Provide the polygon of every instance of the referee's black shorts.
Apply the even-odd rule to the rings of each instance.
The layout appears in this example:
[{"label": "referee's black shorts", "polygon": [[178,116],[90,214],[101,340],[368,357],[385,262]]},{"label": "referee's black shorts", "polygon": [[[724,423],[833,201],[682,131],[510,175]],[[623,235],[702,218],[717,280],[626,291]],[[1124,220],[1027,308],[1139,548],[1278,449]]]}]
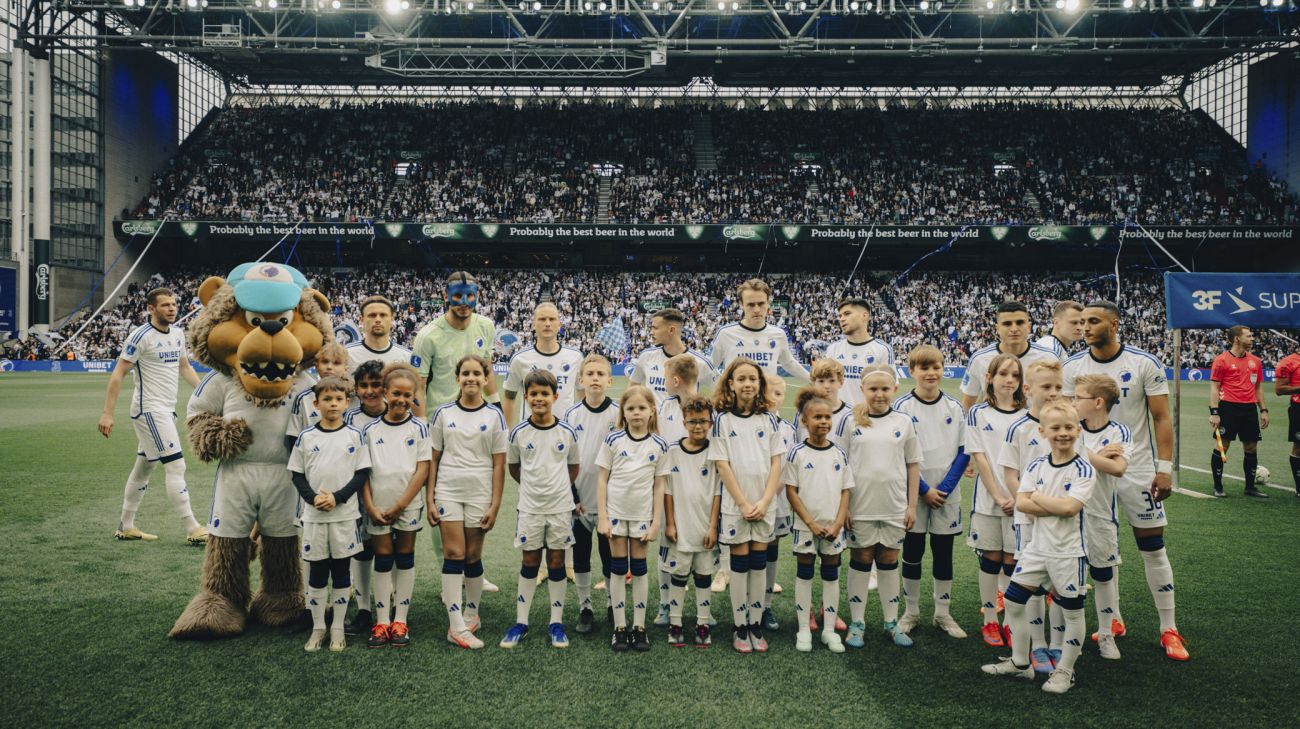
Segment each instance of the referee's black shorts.
[{"label": "referee's black shorts", "polygon": [[1220,422],[1220,435],[1224,441],[1239,440],[1244,443],[1255,443],[1260,441],[1261,437],[1258,409],[1256,403],[1237,403],[1221,401],[1219,406]]},{"label": "referee's black shorts", "polygon": [[1296,444],[1300,444],[1300,403],[1292,402],[1288,409],[1289,422],[1288,435],[1288,441]]}]

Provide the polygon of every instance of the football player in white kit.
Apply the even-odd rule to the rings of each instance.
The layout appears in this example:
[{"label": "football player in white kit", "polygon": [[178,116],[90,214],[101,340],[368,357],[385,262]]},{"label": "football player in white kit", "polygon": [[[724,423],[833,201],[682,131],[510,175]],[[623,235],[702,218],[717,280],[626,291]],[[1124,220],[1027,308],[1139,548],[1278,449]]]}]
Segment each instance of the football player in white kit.
[{"label": "football player in white kit", "polygon": [[533,326],[536,339],[533,346],[520,350],[510,360],[501,404],[509,428],[520,421],[516,411],[516,400],[522,391],[524,379],[529,372],[536,370],[546,370],[556,378],[559,387],[558,398],[555,404],[555,412],[561,414],[574,404],[583,354],[576,349],[560,345],[558,337],[562,323],[558,309],[553,303],[543,302],[534,309]]},{"label": "football player in white kit", "polygon": [[1071,354],[1071,349],[1083,338],[1083,304],[1073,300],[1062,300],[1053,307],[1052,322],[1052,330],[1046,335],[1037,340],[1035,344],[1042,348],[1052,352],[1063,363]]},{"label": "football player in white kit", "polygon": [[711,390],[716,374],[708,358],[699,352],[688,348],[682,340],[682,333],[685,317],[681,310],[666,308],[657,311],[652,315],[650,331],[655,345],[639,353],[627,373],[629,384],[639,384],[647,386],[654,393],[657,403],[662,403],[669,395],[666,380],[666,360],[684,353],[690,354],[696,361],[697,379],[696,386],[699,392],[706,393]]},{"label": "football player in white kit", "polygon": [[134,520],[156,464],[163,464],[167,494],[181,519],[190,544],[201,545],[206,543],[208,532],[193,516],[185,476],[186,466],[175,421],[178,375],[197,388],[200,379],[188,359],[184,331],[174,324],[178,311],[176,295],[169,289],[157,288],[147,293],[148,322],[132,331],[127,337],[108,384],[104,408],[98,423],[98,431],[108,439],[114,426],[113,414],[123,381],[129,371],[135,384],[130,413],[138,443],[135,463],[127,479],[119,526],[114,535],[119,540],[156,541],[156,535],[146,533],[135,526]]},{"label": "football player in white kit", "polygon": [[804,384],[809,383],[809,372],[794,358],[785,329],[768,322],[772,290],[767,283],[759,279],[749,279],[738,286],[737,293],[743,314],[742,321],[719,327],[712,347],[711,358],[714,369],[721,371],[734,360],[744,357],[758,364],[764,371],[779,375],[778,365],[792,377]]},{"label": "football player in white kit", "polygon": [[1121,393],[1119,404],[1111,410],[1111,419],[1127,428],[1132,436],[1132,456],[1125,474],[1116,487],[1117,500],[1123,505],[1142,557],[1147,581],[1159,615],[1162,644],[1170,660],[1188,660],[1189,654],[1175,621],[1175,585],[1163,538],[1164,527],[1167,523],[1163,502],[1172,492],[1172,458],[1174,434],[1168,399],[1168,384],[1164,365],[1152,355],[1122,343],[1119,334],[1121,313],[1112,301],[1093,301],[1084,308],[1084,337],[1090,348],[1069,358],[1064,366],[1064,393],[1073,396],[1076,378],[1089,374],[1107,374],[1118,383]]},{"label": "football player in white kit", "polygon": [[[385,296],[373,295],[363,300],[360,308],[362,320],[363,339],[347,345],[350,372],[366,361],[379,360],[385,365],[397,363],[408,364],[418,372],[422,371],[422,359],[408,349],[392,341],[391,334],[395,324],[395,305]],[[415,416],[425,417],[423,378],[421,378],[421,391],[413,406]]]},{"label": "football player in white kit", "polygon": [[837,361],[844,369],[843,383],[838,394],[839,399],[851,408],[862,401],[861,378],[863,367],[879,363],[895,365],[895,352],[887,342],[874,337],[870,333],[871,310],[869,302],[863,298],[847,298],[837,305],[839,325],[844,336],[828,345],[824,357]]},{"label": "football player in white kit", "polygon": [[1025,305],[1017,301],[1005,301],[996,308],[996,329],[999,343],[976,351],[971,355],[961,386],[963,411],[967,411],[984,395],[985,377],[989,363],[1000,353],[1013,354],[1020,358],[1023,370],[1027,372],[1029,364],[1038,360],[1060,361],[1051,351],[1027,341],[1032,330],[1030,316]]}]

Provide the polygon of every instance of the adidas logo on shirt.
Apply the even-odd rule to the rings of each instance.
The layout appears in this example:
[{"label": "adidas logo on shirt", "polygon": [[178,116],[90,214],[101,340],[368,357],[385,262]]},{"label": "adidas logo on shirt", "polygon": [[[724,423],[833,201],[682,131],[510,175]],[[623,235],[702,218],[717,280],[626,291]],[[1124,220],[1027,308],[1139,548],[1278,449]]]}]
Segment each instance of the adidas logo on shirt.
[{"label": "adidas logo on shirt", "polygon": [[810,462],[805,465],[804,469],[807,470],[814,470],[814,465]]}]

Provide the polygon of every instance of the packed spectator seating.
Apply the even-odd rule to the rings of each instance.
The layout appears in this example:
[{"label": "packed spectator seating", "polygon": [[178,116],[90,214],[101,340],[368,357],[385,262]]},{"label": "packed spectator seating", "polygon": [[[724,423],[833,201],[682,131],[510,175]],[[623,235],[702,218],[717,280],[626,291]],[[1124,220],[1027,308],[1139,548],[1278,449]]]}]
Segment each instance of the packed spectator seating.
[{"label": "packed spectator seating", "polygon": [[[646,108],[606,104],[535,104],[519,107],[487,102],[432,102],[426,105],[388,103],[334,108],[279,106],[224,108],[166,169],[155,175],[150,193],[128,216],[154,218],[323,221],[713,223],[792,222],[838,224],[1011,224],[1015,223],[1193,225],[1289,224],[1297,219],[1296,197],[1261,166],[1248,166],[1243,150],[1204,114],[1173,109],[1120,110],[1002,104],[971,108],[891,107],[826,111],[678,106]],[[713,164],[697,170],[696,124],[711,128]]]},{"label": "packed spectator seating", "polygon": [[[1059,299],[1086,300],[1115,297],[1115,281],[1092,274],[1045,276],[1040,273],[916,271],[896,282],[896,272],[873,272],[846,285],[843,279],[817,274],[772,274],[765,277],[774,288],[772,320],[786,328],[800,360],[814,359],[828,343],[840,337],[834,304],[844,296],[862,296],[873,302],[873,335],[889,342],[903,359],[909,349],[925,342],[940,346],[949,365],[964,366],[971,352],[994,341],[993,308],[1009,297],[1026,302],[1036,321],[1035,339],[1049,331],[1051,306]],[[739,318],[734,288],[747,274],[680,274],[538,270],[488,269],[474,272],[481,282],[479,312],[493,319],[499,331],[497,357],[500,362],[531,342],[532,305],[545,299],[554,301],[565,320],[561,340],[588,353],[604,351],[596,332],[616,318],[622,319],[629,341],[628,351],[605,353],[620,361],[651,345],[649,313],[665,305],[680,308],[688,318],[683,339],[694,349],[708,352],[717,328]],[[372,266],[341,273],[335,269],[307,270],[315,286],[330,298],[336,323],[359,321],[358,303],[370,294],[387,294],[399,307],[393,338],[408,346],[422,326],[443,312],[442,272]],[[183,271],[154,276],[143,284],[132,284],[114,305],[106,308],[71,348],[78,359],[112,359],[127,333],[146,319],[144,295],[153,286],[168,286],[177,292],[182,316],[199,306],[195,294],[204,275]],[[1171,334],[1164,329],[1163,288],[1157,274],[1124,273],[1120,303],[1124,316],[1121,333],[1127,343],[1153,353],[1171,367]],[[1226,346],[1222,331],[1185,331],[1183,342],[1184,367],[1207,367]],[[1270,366],[1297,347],[1271,333],[1258,332],[1254,352]],[[46,358],[54,353],[34,336],[21,343],[6,356]],[[63,323],[58,333],[70,336],[85,320],[80,318]]]}]

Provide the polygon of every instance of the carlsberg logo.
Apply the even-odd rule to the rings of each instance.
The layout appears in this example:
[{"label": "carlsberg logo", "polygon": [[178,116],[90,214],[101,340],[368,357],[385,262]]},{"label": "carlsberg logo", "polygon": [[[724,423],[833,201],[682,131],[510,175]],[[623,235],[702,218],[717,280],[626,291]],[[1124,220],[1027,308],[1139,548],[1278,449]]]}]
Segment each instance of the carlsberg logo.
[{"label": "carlsberg logo", "polygon": [[160,223],[156,221],[130,221],[123,223],[122,228],[123,233],[130,235],[150,235],[154,233],[159,229]]},{"label": "carlsberg logo", "polygon": [[37,267],[35,273],[36,285],[35,296],[38,301],[47,301],[49,297],[50,265],[42,263]]},{"label": "carlsberg logo", "polygon": [[458,232],[456,226],[452,224],[429,224],[423,226],[421,230],[423,235],[429,238],[454,238],[458,237]]},{"label": "carlsberg logo", "polygon": [[739,239],[756,240],[761,238],[756,226],[748,225],[731,225],[724,228],[722,233],[724,238],[731,240]]},{"label": "carlsberg logo", "polygon": [[1029,239],[1034,241],[1047,240],[1052,241],[1061,240],[1064,236],[1063,231],[1057,226],[1038,226],[1029,228],[1028,235]]}]

